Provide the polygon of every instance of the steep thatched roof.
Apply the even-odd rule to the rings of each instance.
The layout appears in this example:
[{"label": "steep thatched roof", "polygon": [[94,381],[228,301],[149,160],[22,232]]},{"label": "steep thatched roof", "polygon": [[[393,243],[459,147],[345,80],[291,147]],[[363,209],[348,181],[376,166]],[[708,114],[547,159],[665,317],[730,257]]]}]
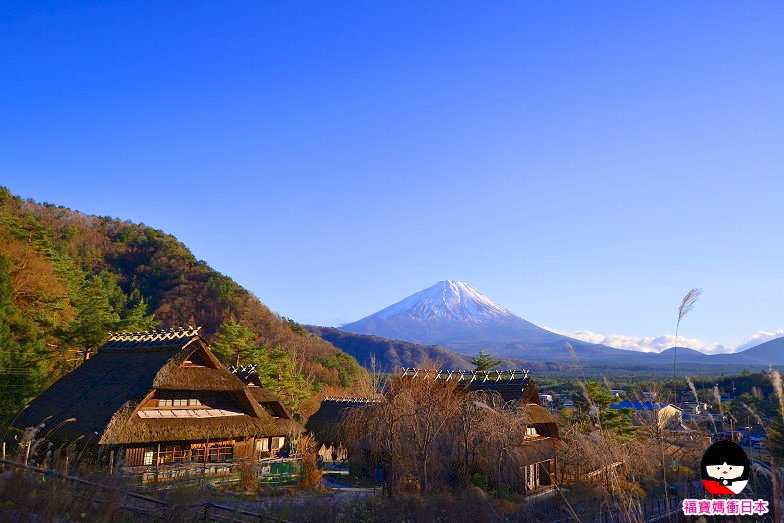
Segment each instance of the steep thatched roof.
[{"label": "steep thatched roof", "polygon": [[556,418],[545,408],[539,405],[533,404],[525,404],[523,408],[526,420],[529,425],[540,424],[548,424],[550,423],[557,424]]},{"label": "steep thatched roof", "polygon": [[[23,409],[13,424],[21,429],[43,425],[37,437],[45,436],[51,439],[71,441],[78,439],[89,444],[115,444],[154,441],[227,438],[254,435],[272,435],[303,431],[302,426],[289,419],[275,419],[253,397],[243,382],[224,368],[210,351],[207,342],[198,333],[198,328],[115,334],[86,362],[61,378]],[[178,419],[144,419],[136,415],[137,407],[156,390],[221,391],[236,404],[243,414],[229,417]]]},{"label": "steep thatched roof", "polygon": [[536,404],[526,404],[522,406],[527,424],[536,428],[540,435],[555,438],[560,438],[558,428],[557,419],[545,408]]},{"label": "steep thatched roof", "polygon": [[253,399],[261,405],[268,414],[284,419],[291,419],[292,417],[290,413],[277,396],[268,389],[262,386],[248,386],[247,390]]},{"label": "steep thatched roof", "polygon": [[180,367],[172,365],[161,370],[153,384],[154,388],[165,390],[192,390],[215,391],[242,391],[246,386],[242,381],[222,368],[216,369],[205,367]]},{"label": "steep thatched roof", "polygon": [[247,385],[248,390],[251,395],[264,409],[268,413],[273,416],[288,419],[292,417],[288,410],[274,393],[262,385],[261,380],[259,376],[255,365],[246,365],[238,367],[234,366],[227,367],[230,372]]}]

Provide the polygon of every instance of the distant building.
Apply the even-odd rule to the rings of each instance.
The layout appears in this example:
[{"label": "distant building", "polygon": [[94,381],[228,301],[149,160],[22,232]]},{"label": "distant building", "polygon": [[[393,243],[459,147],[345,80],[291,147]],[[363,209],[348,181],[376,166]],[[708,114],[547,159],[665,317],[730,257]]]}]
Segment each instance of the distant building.
[{"label": "distant building", "polygon": [[569,396],[563,396],[559,398],[559,402],[562,407],[568,408],[572,408],[574,405],[573,399]]},{"label": "distant building", "polygon": [[[662,429],[672,425],[681,425],[683,420],[683,410],[675,405],[665,403],[632,401],[624,401],[612,404],[608,408],[615,409],[629,409],[635,412],[634,420],[638,423],[647,423],[651,422],[655,419],[658,426]],[[645,414],[650,412],[651,416]]]},{"label": "distant building", "polygon": [[542,405],[548,405],[553,403],[553,396],[550,394],[538,393],[539,398],[540,402]]}]

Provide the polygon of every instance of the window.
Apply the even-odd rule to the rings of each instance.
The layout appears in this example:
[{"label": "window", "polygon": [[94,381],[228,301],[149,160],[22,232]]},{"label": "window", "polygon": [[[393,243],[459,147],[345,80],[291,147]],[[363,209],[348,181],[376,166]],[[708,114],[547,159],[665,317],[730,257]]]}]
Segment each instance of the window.
[{"label": "window", "polygon": [[160,463],[166,464],[175,463],[183,463],[186,459],[187,452],[182,445],[169,445],[161,447],[160,458]]},{"label": "window", "polygon": [[191,450],[191,460],[195,462],[203,462],[204,460],[204,448],[202,447],[192,447]]},{"label": "window", "polygon": [[153,465],[154,456],[154,452],[152,451],[145,451],[143,457],[143,465]]},{"label": "window", "polygon": [[526,438],[535,437],[539,435],[538,431],[533,427],[527,427],[525,436]]},{"label": "window", "polygon": [[276,451],[283,447],[283,446],[285,442],[285,438],[283,437],[272,437],[271,440],[272,446],[272,450]]},{"label": "window", "polygon": [[178,398],[174,399],[158,399],[157,407],[174,407],[197,406],[203,406],[202,402],[197,398]]},{"label": "window", "polygon": [[233,445],[223,445],[219,446],[210,446],[208,453],[208,461],[213,462],[231,461],[233,458]]},{"label": "window", "polygon": [[256,440],[255,445],[257,453],[258,452],[268,452],[270,449],[270,442],[269,438],[261,438]]}]

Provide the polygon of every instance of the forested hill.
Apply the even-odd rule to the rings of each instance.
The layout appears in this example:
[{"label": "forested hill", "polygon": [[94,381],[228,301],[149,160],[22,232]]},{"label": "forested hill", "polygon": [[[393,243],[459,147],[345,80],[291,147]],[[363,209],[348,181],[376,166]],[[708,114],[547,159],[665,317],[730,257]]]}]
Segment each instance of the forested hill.
[{"label": "forested hill", "polygon": [[352,356],[367,369],[373,369],[382,372],[398,372],[401,367],[426,367],[438,366],[439,368],[464,370],[473,368],[470,357],[456,353],[434,345],[429,346],[419,345],[399,340],[393,340],[375,336],[358,334],[342,331],[336,328],[307,325],[303,325],[306,330],[321,337]]},{"label": "forested hill", "polygon": [[93,216],[48,204],[40,204],[14,196],[0,186],[0,391],[0,423],[24,404],[102,344],[109,332],[186,325],[200,325],[226,363],[258,364],[266,384],[279,392],[290,405],[308,410],[307,404],[318,392],[331,389],[354,389],[360,386],[365,374],[354,359],[324,340],[304,331],[300,326],[273,313],[251,293],[193,256],[186,246],[172,236],[150,227],[106,217]]}]

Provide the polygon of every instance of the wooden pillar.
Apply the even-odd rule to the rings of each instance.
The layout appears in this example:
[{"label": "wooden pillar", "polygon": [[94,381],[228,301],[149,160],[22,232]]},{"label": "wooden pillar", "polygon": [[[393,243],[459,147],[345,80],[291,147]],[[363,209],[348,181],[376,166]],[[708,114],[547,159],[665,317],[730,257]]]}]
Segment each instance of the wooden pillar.
[{"label": "wooden pillar", "polygon": [[115,457],[114,450],[111,450],[110,453],[109,473],[109,475],[113,474],[114,460],[114,455]]},{"label": "wooden pillar", "polygon": [[160,460],[160,443],[157,443],[156,461],[155,476],[155,481],[156,485],[158,483],[158,479]]}]

